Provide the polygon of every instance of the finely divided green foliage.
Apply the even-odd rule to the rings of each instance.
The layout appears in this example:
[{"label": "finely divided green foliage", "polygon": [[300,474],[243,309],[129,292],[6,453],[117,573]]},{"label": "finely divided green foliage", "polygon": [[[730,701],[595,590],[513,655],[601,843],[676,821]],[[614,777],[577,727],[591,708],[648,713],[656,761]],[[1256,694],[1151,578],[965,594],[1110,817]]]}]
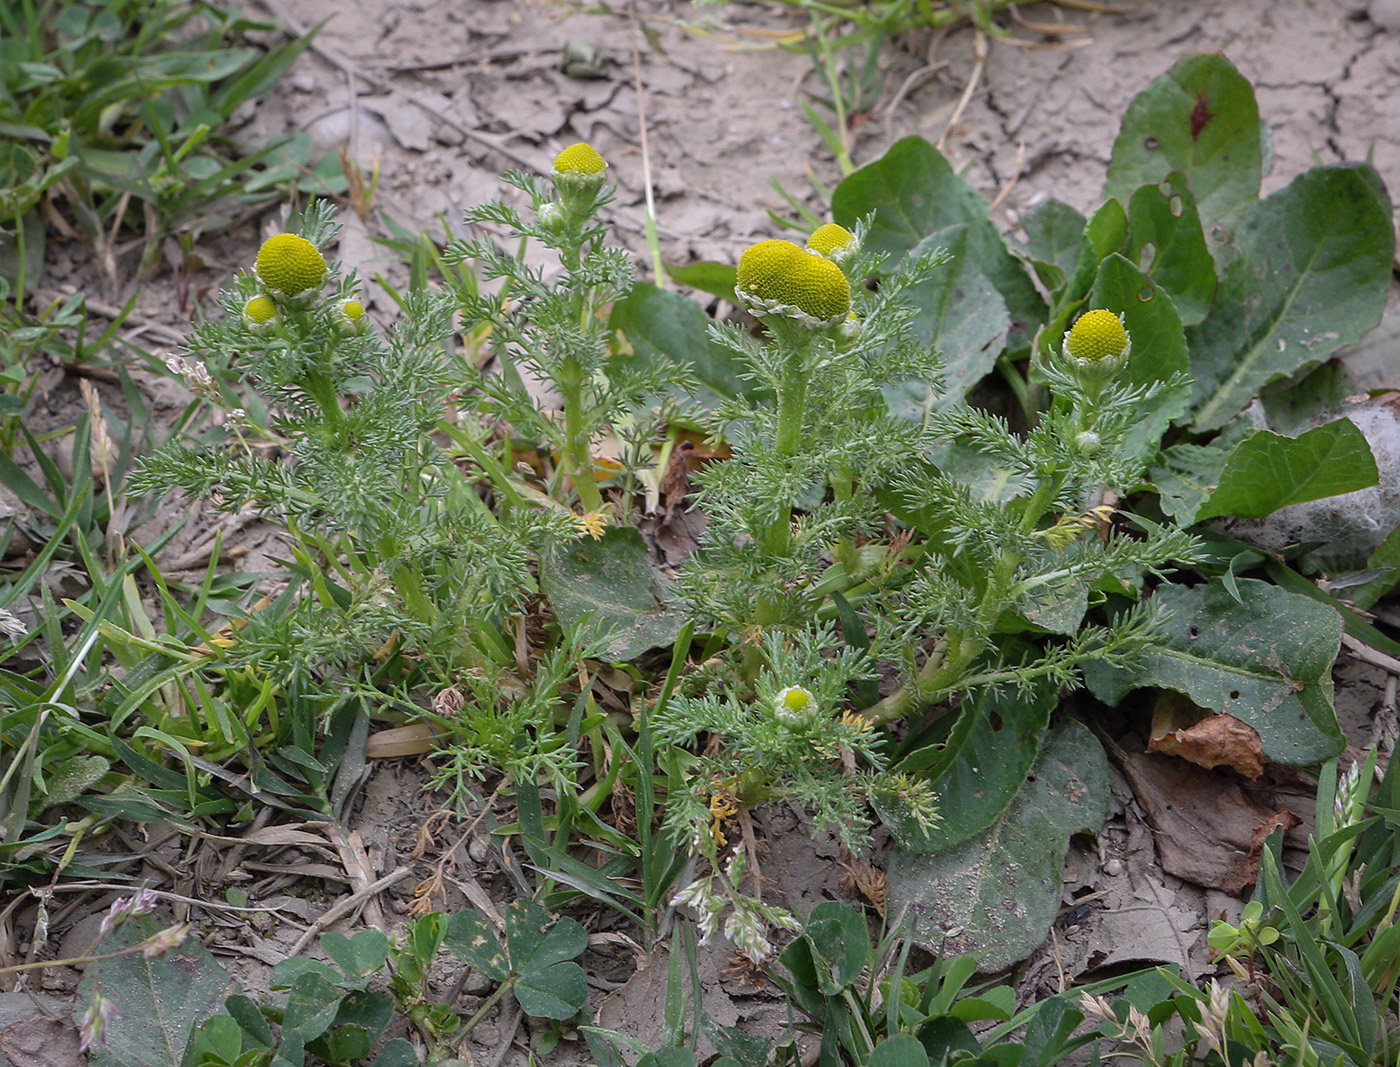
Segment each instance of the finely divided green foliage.
[{"label": "finely divided green foliage", "polygon": [[[276,418],[267,427],[243,426],[239,417],[231,417],[232,434],[218,445],[193,449],[174,439],[144,461],[133,491],[181,486],[200,496],[218,493],[223,508],[250,506],[282,518],[299,539],[308,579],[326,591],[295,606],[323,654],[343,663],[363,656],[398,630],[425,650],[459,664],[489,660],[499,639],[500,612],[534,587],[526,564],[548,521],[532,512],[516,513],[521,525],[506,527],[490,513],[430,435],[437,426],[447,393],[441,347],[451,330],[452,304],[445,295],[413,294],[404,320],[385,338],[373,329],[347,328],[339,306],[357,293],[355,278],[330,280],[333,297],[318,297],[306,308],[285,300],[269,328],[250,321],[242,308],[260,292],[253,275],[243,274],[224,296],[224,318],[204,323],[189,345],[189,360],[237,361]],[[335,236],[322,208],[307,217],[305,235],[322,244]],[[266,449],[252,447],[257,438],[283,446],[287,459],[268,459]],[[342,396],[354,396],[354,404],[342,407]],[[348,550],[345,565],[334,559]]]},{"label": "finely divided green foliage", "polygon": [[[628,256],[607,243],[607,188],[509,176],[528,203],[477,207],[443,260],[459,268],[448,296],[404,295],[402,321],[384,334],[344,317],[357,283],[334,268],[323,291],[244,314],[260,284],[241,275],[177,364],[215,419],[202,440],[176,440],[143,463],[135,489],[187,488],[284,524],[291,548],[281,593],[257,603],[211,564],[198,590],[171,586],[149,557],[104,559],[88,428],[77,431],[73,481],[28,441],[47,488],[11,460],[0,471],[53,534],[3,603],[29,596],[59,553],[84,563],[94,590],[66,605],[80,624],[66,636],[53,598],[39,591],[47,665],[6,673],[0,816],[7,862],[35,863],[64,824],[46,809],[79,796],[94,826],[108,818],[248,817],[261,804],[309,817],[338,817],[355,793],[372,712],[424,716],[449,743],[436,765],[463,810],[481,779],[509,778],[528,866],[510,865],[524,904],[501,937],[474,920],[424,916],[392,954],[394,1002],[431,1043],[452,1032],[457,1017],[425,995],[438,948],[455,945],[531,1012],[562,1021],[582,1004],[579,931],[546,911],[584,895],[657,932],[681,903],[697,911],[702,938],[724,931],[756,959],[771,953],[771,929],[801,923],[751,892],[751,805],[779,797],[805,805],[849,847],[865,843],[871,805],[906,850],[899,899],[961,897],[960,935],[987,967],[1010,963],[1042,935],[1066,836],[1101,821],[1102,752],[1082,727],[1048,724],[1058,694],[1085,681],[1105,700],[1153,684],[1248,719],[1273,759],[1307,763],[1340,748],[1328,674],[1342,629],[1384,641],[1298,576],[1203,524],[1361,487],[1375,476],[1350,422],[1305,432],[1325,391],[1288,383],[1375,321],[1392,251],[1386,194],[1367,167],[1318,168],[1263,201],[1253,92],[1218,55],[1187,60],[1129,110],[1104,203],[1087,217],[1053,203],[1029,215],[1024,244],[1001,235],[982,200],[929,144],[911,137],[840,184],[833,209],[858,234],[859,256],[841,263],[854,297],[852,320],[823,325],[750,302],[762,330],[714,323],[677,295],[634,285]],[[823,912],[787,956],[799,1009],[831,1026],[828,1059],[902,1063],[989,1047],[950,1020],[1016,1022],[1004,992],[956,1002],[978,961],[940,964],[923,991],[861,983],[855,919]],[[276,1040],[295,1058],[361,1059],[384,1003],[360,999],[380,945],[329,942],[338,970],[290,972]],[[674,587],[651,568],[651,543],[631,525],[654,446],[685,413],[730,453],[690,473],[709,526]],[[271,1017],[239,1000],[213,1029],[212,1064],[271,1053]],[[1121,316],[1132,351],[1087,365],[1061,350],[1065,331],[1088,309]],[[1317,984],[1326,968],[1376,985],[1388,972],[1359,940],[1388,938],[1378,919],[1342,952],[1297,960]],[[1319,860],[1325,939],[1346,928],[1335,875],[1348,873],[1340,839]],[[1345,1054],[1388,1049],[1370,1018],[1346,1014],[1326,1003]],[[1063,1001],[1032,1062],[1048,1067],[1076,1021]],[[1280,435],[1239,416],[1265,387],[1310,399],[1259,404]],[[977,405],[998,370],[1017,408],[1004,416]],[[313,208],[300,227],[316,246],[334,238],[329,212]],[[563,267],[554,278],[525,257],[520,240],[543,245]],[[1210,1005],[1184,992],[1173,1010],[1204,1025]],[[146,619],[137,580],[155,584],[163,620]],[[597,462],[599,441],[619,440],[623,471]],[[1264,1046],[1252,1014],[1231,1038]],[[1111,1037],[1128,1034],[1111,1006],[1100,1015]],[[464,357],[454,356],[457,312],[469,336]],[[123,765],[135,778],[100,796]],[[664,524],[682,510],[674,484]]]},{"label": "finely divided green foliage", "polygon": [[[470,403],[484,415],[507,420],[517,434],[561,460],[548,488],[555,498],[568,499],[562,480],[567,476],[586,512],[599,513],[603,505],[589,443],[603,432],[621,433],[620,426],[636,408],[689,381],[684,370],[667,357],[613,362],[609,323],[602,309],[626,297],[633,284],[632,264],[623,249],[606,244],[607,228],[597,215],[612,199],[612,188],[601,183],[580,199],[533,176],[511,171],[504,179],[530,199],[529,218],[505,203],[489,203],[469,210],[466,221],[484,232],[478,239],[453,241],[443,258],[450,265],[473,259],[483,281],[501,283],[491,295],[468,285],[455,289],[465,329],[489,325],[501,373],[485,374],[477,365],[465,362],[458,365]],[[557,255],[564,274],[556,281],[546,282],[543,269],[525,263],[525,243],[533,241]],[[548,416],[526,381],[549,385],[560,396],[563,419]],[[497,243],[497,234],[517,243],[509,253]]]}]

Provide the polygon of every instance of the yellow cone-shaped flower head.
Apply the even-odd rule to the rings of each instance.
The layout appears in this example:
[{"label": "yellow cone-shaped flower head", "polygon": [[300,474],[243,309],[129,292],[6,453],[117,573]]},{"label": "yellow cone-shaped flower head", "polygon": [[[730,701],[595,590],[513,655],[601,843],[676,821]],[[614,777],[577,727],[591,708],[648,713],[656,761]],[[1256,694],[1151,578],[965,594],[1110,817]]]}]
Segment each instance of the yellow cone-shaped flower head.
[{"label": "yellow cone-shaped flower head", "polygon": [[1065,341],[1066,352],[1074,359],[1093,361],[1119,359],[1129,347],[1129,335],[1121,318],[1108,310],[1096,309],[1087,312],[1079,318],[1067,335]]},{"label": "yellow cone-shaped flower head", "polygon": [[541,219],[544,227],[557,226],[567,216],[581,218],[590,214],[597,207],[597,198],[603,188],[608,163],[590,144],[580,142],[566,148],[555,157],[551,177],[560,199],[561,214],[558,220]]},{"label": "yellow cone-shaped flower head", "polygon": [[841,225],[830,223],[818,227],[810,236],[806,245],[807,250],[817,253],[827,258],[840,261],[856,250],[856,240],[854,234]]},{"label": "yellow cone-shaped flower head", "polygon": [[554,158],[553,167],[555,174],[577,174],[590,176],[600,174],[607,168],[607,163],[600,153],[589,144],[581,142],[565,148]]},{"label": "yellow cone-shaped flower head", "polygon": [[307,239],[290,233],[280,233],[263,242],[256,259],[255,271],[262,284],[271,292],[288,296],[293,296],[319,288],[323,284],[328,271],[326,260],[319,250]]},{"label": "yellow cone-shaped flower head", "polygon": [[271,324],[278,314],[277,304],[267,295],[259,295],[248,300],[244,306],[244,316],[248,324],[255,329],[265,328]]},{"label": "yellow cone-shaped flower head", "polygon": [[1131,338],[1120,315],[1104,309],[1094,309],[1083,314],[1065,335],[1061,348],[1062,363],[1090,395],[1098,395],[1112,378],[1127,365],[1131,350]]},{"label": "yellow cone-shaped flower head", "polygon": [[836,264],[789,241],[775,239],[762,241],[750,247],[741,256],[737,271],[736,295],[756,314],[777,313],[779,308],[791,308],[802,314],[804,325],[823,326],[845,320],[851,308],[850,283]]}]

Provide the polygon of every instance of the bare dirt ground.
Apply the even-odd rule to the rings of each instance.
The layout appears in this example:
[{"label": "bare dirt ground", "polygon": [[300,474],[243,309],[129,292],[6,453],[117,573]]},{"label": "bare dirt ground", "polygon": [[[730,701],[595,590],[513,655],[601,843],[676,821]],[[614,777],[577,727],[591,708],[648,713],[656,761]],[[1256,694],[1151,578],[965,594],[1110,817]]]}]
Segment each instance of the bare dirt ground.
[{"label": "bare dirt ground", "polygon": [[[769,178],[823,210],[807,177],[834,185],[840,171],[798,106],[799,94],[816,89],[807,55],[774,47],[775,36],[802,27],[805,17],[773,2],[699,7],[673,0],[637,0],[601,14],[546,0],[250,0],[248,8],[296,32],[327,20],[315,44],[272,95],[242,115],[237,137],[253,146],[289,130],[308,130],[326,152],[344,146],[366,172],[380,168],[374,215],[364,224],[348,210],[338,255],[347,265],[402,281],[402,267],[372,239],[389,235],[385,221],[436,234],[471,204],[500,195],[499,173],[513,166],[546,171],[555,152],[575,140],[589,140],[606,156],[621,193],[612,212],[624,240],[643,263],[644,165],[649,165],[664,256],[670,261],[734,260],[747,243],[778,234],[765,209],[784,207]],[[898,138],[916,133],[938,143],[990,201],[1007,229],[1037,200],[1051,195],[1084,210],[1097,204],[1119,119],[1133,95],[1186,54],[1221,49],[1253,83],[1275,147],[1266,194],[1314,164],[1371,158],[1394,194],[1400,187],[1400,1],[1354,0],[1141,0],[1125,10],[1095,12],[1043,3],[1017,10],[1006,40],[982,38],[969,28],[886,43],[881,60],[885,91],[855,127],[854,160],[868,163]],[[389,873],[408,872],[359,919],[396,929],[407,915],[415,885],[434,876],[433,907],[497,912],[514,891],[486,833],[435,820],[422,766],[384,761],[370,780],[351,838],[204,851],[158,828],[129,848],[150,851],[149,881],[179,895],[210,900],[236,885],[270,917],[252,923],[233,913],[193,910],[204,940],[250,989],[265,987],[266,973],[334,901]],[[1209,970],[1202,942],[1208,918],[1239,908],[1233,896],[1194,885],[1164,870],[1146,814],[1127,779],[1115,770],[1113,813],[1101,840],[1077,845],[1066,862],[1064,907],[1051,943],[1016,975],[1026,997],[1111,968],[1167,961],[1198,977]],[[651,1041],[664,997],[665,957],[595,919],[587,967],[599,1023]],[[836,845],[811,842],[799,814],[783,809],[759,818],[772,896],[804,914],[816,901],[849,893]],[[156,278],[137,298],[138,340],[151,350],[172,349],[189,314],[231,271],[248,267],[260,236],[281,226],[273,217],[205,243],[183,315],[170,278]],[[723,946],[700,960],[706,1008],[717,1021],[773,1034],[784,1019],[781,1002],[761,977],[734,968]],[[1395,677],[1343,656],[1337,669],[1339,714],[1358,748],[1395,709]],[[1400,305],[1393,296],[1385,324],[1348,356],[1364,387],[1400,386]],[[504,1008],[476,1031],[467,1051],[482,1065],[525,1064],[533,1033],[517,1012]],[[74,895],[53,905],[50,919],[60,957],[85,949],[111,895]],[[74,247],[54,242],[49,284],[55,292],[80,287],[117,306],[129,295],[129,280],[113,290]],[[255,571],[280,547],[257,523],[227,527],[242,568]],[[55,372],[34,418],[70,422],[75,388]],[[200,519],[167,550],[166,564],[198,565],[212,525]],[[1261,802],[1311,811],[1303,782],[1281,778]],[[173,413],[185,400],[175,384],[148,375],[153,407]],[[55,970],[34,987],[71,1001],[77,974]],[[591,1063],[577,1035],[570,1035],[546,1062]],[[467,981],[460,1006],[467,1012],[489,989]],[[32,929],[37,915],[32,907],[19,912],[17,929]],[[381,294],[373,310],[387,319],[393,305]],[[442,975],[443,996],[458,976]]]}]

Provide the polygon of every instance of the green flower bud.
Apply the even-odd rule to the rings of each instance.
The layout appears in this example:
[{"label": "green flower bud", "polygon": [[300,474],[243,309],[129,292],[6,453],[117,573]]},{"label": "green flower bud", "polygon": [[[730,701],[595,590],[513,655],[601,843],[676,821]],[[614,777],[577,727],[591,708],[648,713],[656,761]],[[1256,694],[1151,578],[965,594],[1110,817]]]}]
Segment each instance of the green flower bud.
[{"label": "green flower bud", "polygon": [[563,207],[558,202],[550,201],[540,205],[536,213],[536,220],[541,229],[549,233],[555,233],[565,221],[565,215]]},{"label": "green flower bud", "polygon": [[838,224],[830,223],[818,227],[810,236],[806,245],[807,250],[823,256],[838,263],[848,258],[857,250],[855,235]]},{"label": "green flower bud", "polygon": [[261,331],[269,328],[277,317],[278,311],[276,303],[267,295],[257,295],[246,302],[243,311],[244,318],[247,325],[254,330]]},{"label": "green flower bud", "polygon": [[780,691],[774,699],[773,705],[776,718],[788,725],[798,725],[805,721],[810,713],[815,707],[815,698],[809,690],[800,686],[789,686]]},{"label": "green flower bud", "polygon": [[356,335],[364,333],[368,326],[368,321],[363,303],[352,299],[339,302],[336,307],[336,318],[337,328],[346,335]]},{"label": "green flower bud", "polygon": [[782,314],[812,328],[831,326],[846,321],[851,308],[851,295],[849,283],[839,267],[828,259],[785,240],[765,240],[750,247],[741,256],[737,271],[736,296],[755,315]]},{"label": "green flower bud", "polygon": [[325,258],[311,242],[300,236],[288,233],[281,233],[271,237],[263,243],[256,257],[255,272],[264,287],[272,294],[287,297],[295,297],[321,288],[329,271]]}]

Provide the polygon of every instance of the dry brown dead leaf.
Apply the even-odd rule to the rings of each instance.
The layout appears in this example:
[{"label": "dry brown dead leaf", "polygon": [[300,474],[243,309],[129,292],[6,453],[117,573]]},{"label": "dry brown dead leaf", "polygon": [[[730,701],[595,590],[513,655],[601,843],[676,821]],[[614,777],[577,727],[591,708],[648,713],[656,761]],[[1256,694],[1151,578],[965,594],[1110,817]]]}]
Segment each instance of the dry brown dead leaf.
[{"label": "dry brown dead leaf", "polygon": [[1252,727],[1231,715],[1225,713],[1206,717],[1190,726],[1174,727],[1154,714],[1153,733],[1147,751],[1176,756],[1209,770],[1221,766],[1229,767],[1247,778],[1256,779],[1264,772],[1264,758],[1260,736]]},{"label": "dry brown dead leaf", "polygon": [[369,759],[386,759],[425,754],[436,747],[437,732],[430,723],[418,722],[404,726],[378,731],[366,739],[365,756]]},{"label": "dry brown dead leaf", "polygon": [[1125,751],[1114,745],[1124,771],[1154,833],[1159,858],[1166,872],[1206,887],[1237,894],[1257,879],[1260,852],[1265,838],[1276,826],[1288,829],[1300,823],[1298,816],[1286,809],[1272,811],[1250,799],[1236,782],[1226,775],[1169,756]]}]

